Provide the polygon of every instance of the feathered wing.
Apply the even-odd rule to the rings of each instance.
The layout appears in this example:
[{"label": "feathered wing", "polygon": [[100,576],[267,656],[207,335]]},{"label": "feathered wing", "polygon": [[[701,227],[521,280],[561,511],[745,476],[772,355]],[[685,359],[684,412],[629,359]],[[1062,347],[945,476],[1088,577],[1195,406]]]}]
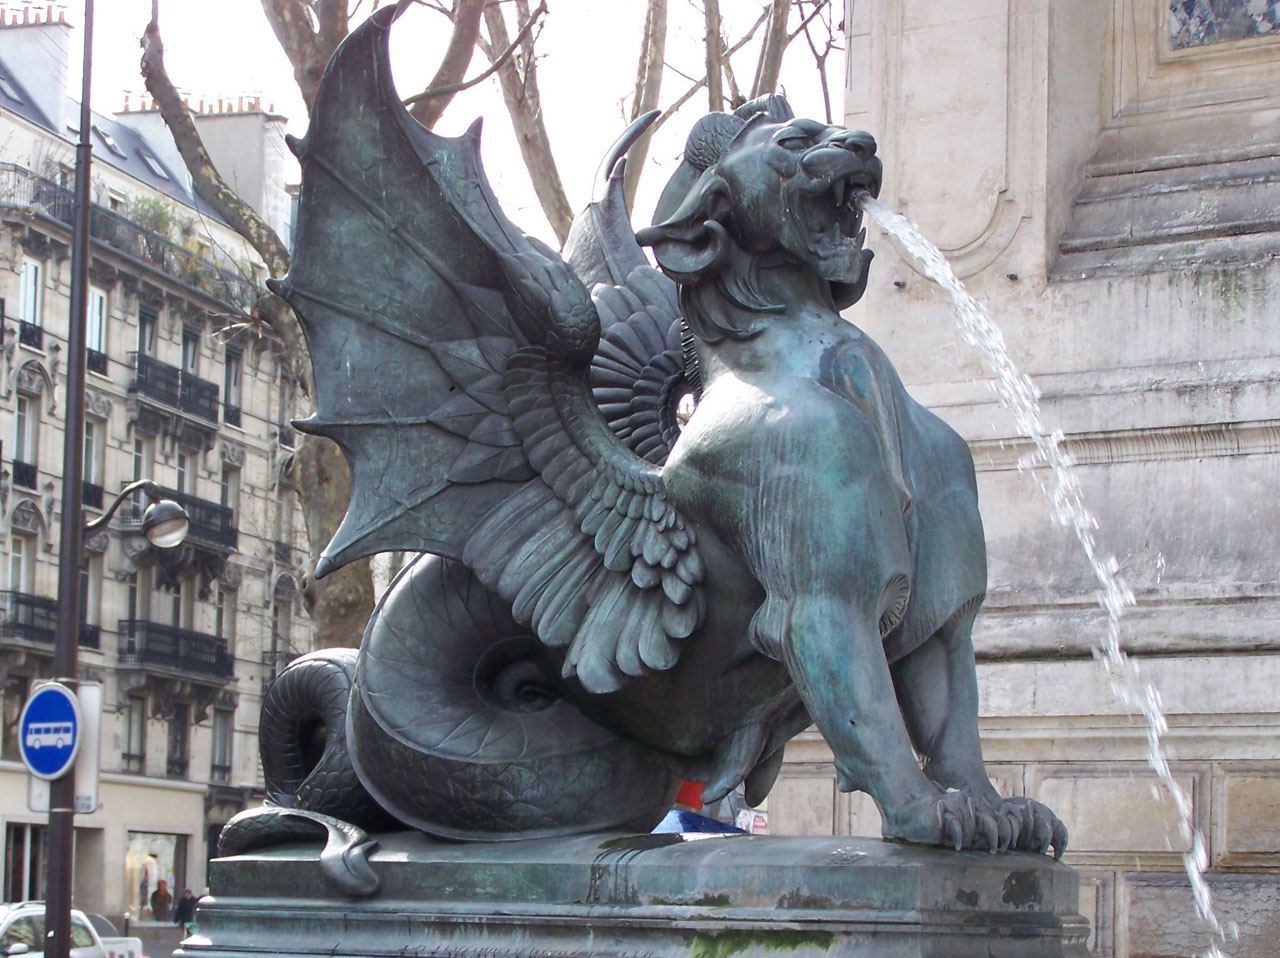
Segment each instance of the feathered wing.
[{"label": "feathered wing", "polygon": [[550,646],[567,647],[564,668],[592,692],[612,691],[632,676],[671,666],[702,617],[702,565],[693,531],[667,500],[660,470],[619,442],[592,399],[588,378],[600,331],[600,318],[583,285],[556,254],[518,233],[498,208],[478,158],[479,125],[460,138],[437,137],[411,119],[394,92],[387,53],[388,29],[404,4],[376,12],[346,40],[330,63],[314,103],[310,131],[296,147],[303,173],[295,257],[288,277],[273,287],[295,307],[307,335],[316,381],[317,414],[298,427],[337,440],[351,465],[353,485],[349,512],[323,557],[321,572],[379,550],[421,550],[462,559]]}]

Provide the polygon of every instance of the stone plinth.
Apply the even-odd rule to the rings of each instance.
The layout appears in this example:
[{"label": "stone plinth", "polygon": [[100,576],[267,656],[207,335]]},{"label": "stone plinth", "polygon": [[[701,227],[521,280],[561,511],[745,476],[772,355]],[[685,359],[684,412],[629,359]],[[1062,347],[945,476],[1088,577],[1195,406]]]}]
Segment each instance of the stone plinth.
[{"label": "stone plinth", "polygon": [[848,837],[609,835],[485,845],[439,844],[414,833],[387,835],[370,858],[382,885],[372,898],[353,900],[335,893],[318,867],[319,846],[293,846],[217,860],[210,867],[214,897],[201,903],[198,936],[187,941],[179,955],[203,958],[248,955],[313,956],[677,956],[875,956],[879,958],[1086,958],[1087,922],[1077,914],[1077,877],[1071,869],[1041,856],[945,852]]}]

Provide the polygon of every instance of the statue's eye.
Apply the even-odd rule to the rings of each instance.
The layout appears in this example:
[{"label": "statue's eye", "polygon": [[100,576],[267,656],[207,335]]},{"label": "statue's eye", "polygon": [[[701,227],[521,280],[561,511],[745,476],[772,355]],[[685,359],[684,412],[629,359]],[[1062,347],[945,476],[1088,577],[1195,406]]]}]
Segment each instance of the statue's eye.
[{"label": "statue's eye", "polygon": [[791,133],[782,135],[777,141],[778,145],[787,150],[799,152],[807,149],[812,146],[814,141],[810,136],[800,133]]}]

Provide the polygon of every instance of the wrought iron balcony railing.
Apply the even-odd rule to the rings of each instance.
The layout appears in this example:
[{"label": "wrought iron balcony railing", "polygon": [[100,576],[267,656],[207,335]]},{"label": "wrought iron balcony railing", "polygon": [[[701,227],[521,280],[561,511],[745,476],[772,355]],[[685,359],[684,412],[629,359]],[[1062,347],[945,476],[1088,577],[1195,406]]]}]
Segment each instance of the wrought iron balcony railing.
[{"label": "wrought iron balcony railing", "polygon": [[43,328],[38,325],[20,320],[18,321],[19,333],[19,340],[22,344],[37,349],[43,349]]},{"label": "wrought iron balcony railing", "polygon": [[183,628],[137,619],[128,619],[119,621],[121,647],[119,657],[120,665],[164,668],[222,682],[231,678],[234,664],[225,639]]},{"label": "wrought iron balcony railing", "polygon": [[[190,523],[186,541],[194,545],[202,545],[223,552],[235,551],[238,544],[238,530],[235,523],[233,510],[227,506],[186,493],[163,487],[157,487],[161,498],[174,500],[184,507],[188,515]],[[146,506],[131,501],[123,506],[120,513],[122,524],[128,527],[140,526]]]},{"label": "wrought iron balcony railing", "polygon": [[29,489],[37,489],[38,469],[37,464],[14,460],[12,464],[13,468],[13,485]]},{"label": "wrought iron balcony railing", "polygon": [[82,484],[82,498],[84,505],[97,509],[103,508],[104,494],[104,490],[102,485],[85,480]]},{"label": "wrought iron balcony railing", "polygon": [[[90,217],[90,233],[93,240],[162,272],[214,298],[247,312],[256,298],[257,291],[253,284],[236,272],[221,267],[200,255],[142,226],[118,212],[93,204]],[[6,163],[0,165],[0,206],[37,212],[70,228],[73,222],[74,196],[72,191],[21,166]]]},{"label": "wrought iron balcony railing", "polygon": [[107,354],[92,348],[88,348],[86,354],[87,370],[104,375],[108,374],[108,358]]},{"label": "wrought iron balcony railing", "polygon": [[143,353],[131,353],[134,365],[134,380],[129,390],[179,410],[214,423],[218,422],[218,400],[219,388],[216,383],[204,380]]},{"label": "wrought iron balcony railing", "polygon": [[[58,606],[55,600],[18,591],[0,591],[0,636],[15,637],[39,643],[52,645],[55,639]],[[78,633],[78,643],[82,648],[100,649],[100,626],[82,623]]]}]

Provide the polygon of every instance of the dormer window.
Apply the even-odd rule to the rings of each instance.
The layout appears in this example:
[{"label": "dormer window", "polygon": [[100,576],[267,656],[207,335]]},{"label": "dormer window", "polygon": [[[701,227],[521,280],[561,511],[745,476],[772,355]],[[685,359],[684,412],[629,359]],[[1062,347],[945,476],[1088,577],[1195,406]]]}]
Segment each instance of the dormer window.
[{"label": "dormer window", "polygon": [[156,157],[148,151],[143,149],[139,149],[138,154],[150,171],[156,176],[161,179],[166,180],[170,179],[168,172],[164,168]]},{"label": "dormer window", "polygon": [[93,132],[102,142],[110,152],[122,158],[126,157],[126,153],[117,143],[111,133],[102,129],[95,124],[92,127]]}]

